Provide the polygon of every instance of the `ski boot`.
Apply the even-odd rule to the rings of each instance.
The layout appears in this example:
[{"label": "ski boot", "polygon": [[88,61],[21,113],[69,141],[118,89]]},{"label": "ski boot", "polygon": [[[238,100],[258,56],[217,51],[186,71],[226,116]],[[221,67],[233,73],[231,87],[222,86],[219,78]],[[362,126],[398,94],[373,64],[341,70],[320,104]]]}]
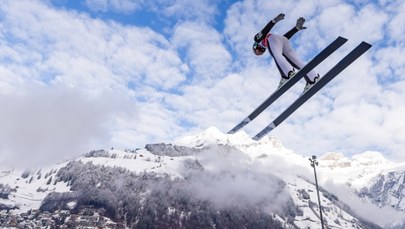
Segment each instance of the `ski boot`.
[{"label": "ski boot", "polygon": [[294,70],[294,68],[291,72],[290,70],[287,77],[281,76],[281,80],[280,81],[277,89],[278,89],[283,85],[291,78],[296,74]]},{"label": "ski boot", "polygon": [[319,74],[314,78],[313,82],[308,81],[306,84],[306,85],[303,92],[304,93],[312,87],[315,83],[319,81],[320,77]]}]

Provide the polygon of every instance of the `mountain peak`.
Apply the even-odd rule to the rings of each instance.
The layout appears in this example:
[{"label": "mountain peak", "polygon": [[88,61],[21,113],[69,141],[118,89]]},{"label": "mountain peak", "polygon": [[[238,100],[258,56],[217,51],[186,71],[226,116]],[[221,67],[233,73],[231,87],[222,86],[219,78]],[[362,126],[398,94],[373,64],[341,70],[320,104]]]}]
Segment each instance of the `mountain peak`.
[{"label": "mountain peak", "polygon": [[381,153],[372,151],[367,151],[362,153],[354,155],[350,158],[344,156],[342,153],[332,152],[327,153],[319,158],[326,167],[337,168],[351,167],[352,166],[359,167],[370,166],[389,165],[393,163],[391,162],[384,157]]},{"label": "mountain peak", "polygon": [[284,148],[280,140],[274,137],[265,136],[262,140],[258,141],[253,140],[246,132],[240,131],[234,134],[228,134],[221,132],[218,128],[214,127],[209,127],[203,131],[198,133],[185,136],[181,138],[174,142],[174,144],[179,145],[198,148],[213,144],[219,144],[237,146],[267,145],[271,145],[275,148]]},{"label": "mountain peak", "polygon": [[354,155],[352,158],[353,162],[355,162],[361,165],[373,165],[390,164],[390,160],[389,162],[381,153],[373,151],[366,151],[366,152]]},{"label": "mountain peak", "polygon": [[345,156],[341,153],[333,152],[329,152],[325,154],[319,158],[320,160],[331,161],[337,161],[345,158]]}]

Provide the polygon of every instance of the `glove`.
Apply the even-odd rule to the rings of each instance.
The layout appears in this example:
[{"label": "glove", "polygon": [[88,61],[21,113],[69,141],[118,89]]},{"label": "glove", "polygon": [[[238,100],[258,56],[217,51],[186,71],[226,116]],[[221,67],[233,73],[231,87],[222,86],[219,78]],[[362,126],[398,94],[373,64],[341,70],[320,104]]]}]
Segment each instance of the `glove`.
[{"label": "glove", "polygon": [[301,30],[308,28],[303,26],[303,25],[305,21],[306,20],[302,17],[301,17],[297,19],[296,26],[295,25],[296,29]]},{"label": "glove", "polygon": [[285,15],[286,14],[281,13],[275,17],[272,21],[274,24],[284,19]]}]

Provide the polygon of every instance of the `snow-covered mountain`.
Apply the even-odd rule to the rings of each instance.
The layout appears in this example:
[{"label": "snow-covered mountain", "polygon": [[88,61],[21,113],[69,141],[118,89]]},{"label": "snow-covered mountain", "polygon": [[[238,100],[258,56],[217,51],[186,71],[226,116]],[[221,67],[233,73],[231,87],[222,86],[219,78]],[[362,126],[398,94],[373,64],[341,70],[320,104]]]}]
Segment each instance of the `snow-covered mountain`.
[{"label": "snow-covered mountain", "polygon": [[[313,171],[307,156],[303,156],[286,149],[277,138],[266,137],[259,141],[254,141],[243,132],[232,135],[225,134],[214,128],[209,128],[203,132],[184,137],[172,143],[147,144],[144,149],[128,150],[100,150],[89,152],[73,161],[65,162],[48,168],[34,169],[22,171],[8,168],[0,168],[0,206],[1,212],[0,225],[10,223],[10,215],[16,215],[14,224],[32,221],[42,213],[49,214],[48,220],[60,225],[76,225],[86,215],[85,209],[91,208],[104,209],[99,214],[109,217],[111,221],[103,221],[103,225],[115,222],[123,226],[137,228],[148,226],[152,227],[195,228],[320,228],[319,209]],[[395,163],[387,160],[379,152],[366,152],[349,158],[339,153],[328,153],[318,158],[319,164],[317,171],[324,220],[329,228],[405,228],[405,204],[402,200],[405,196],[405,163]],[[41,209],[40,213],[30,214],[34,209]]]}]

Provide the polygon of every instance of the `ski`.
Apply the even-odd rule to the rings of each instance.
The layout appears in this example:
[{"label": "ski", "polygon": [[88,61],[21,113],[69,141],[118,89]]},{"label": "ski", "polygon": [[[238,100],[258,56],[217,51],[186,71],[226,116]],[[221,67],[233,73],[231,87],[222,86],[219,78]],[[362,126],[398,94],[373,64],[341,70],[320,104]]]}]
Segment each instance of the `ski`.
[{"label": "ski", "polygon": [[363,54],[372,46],[366,42],[362,42],[331,69],[322,77],[310,88],[302,94],[285,110],[267,126],[255,136],[252,138],[255,140],[259,140],[266,135],[285,120],[311,97],[328,83],[336,76]]},{"label": "ski", "polygon": [[337,39],[330,44],[317,55],[302,68],[299,72],[274,92],[258,107],[254,111],[228,132],[228,134],[234,134],[245,126],[254,119],[275,101],[284,93],[309,72],[344,44],[348,40],[342,37],[338,37]]}]

